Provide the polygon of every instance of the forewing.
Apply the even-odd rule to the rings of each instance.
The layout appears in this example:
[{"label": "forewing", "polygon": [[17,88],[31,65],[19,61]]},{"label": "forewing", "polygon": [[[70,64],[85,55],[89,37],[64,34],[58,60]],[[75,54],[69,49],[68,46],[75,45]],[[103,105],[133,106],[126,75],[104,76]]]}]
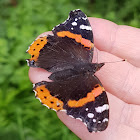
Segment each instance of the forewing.
[{"label": "forewing", "polygon": [[[31,59],[28,60],[28,62],[29,66],[34,67],[38,67],[46,69],[48,71],[54,72],[57,71],[61,71],[59,70],[74,68],[75,63],[76,64],[85,63],[91,62],[92,58],[92,52],[84,47],[83,46],[82,44],[76,42],[71,40],[73,39],[66,37],[61,38],[56,36],[50,36],[50,35],[46,38],[47,42],[43,47],[37,47],[40,45],[41,41],[40,40],[40,44],[38,40],[37,39],[37,43],[35,42],[32,44],[35,46],[31,46],[28,52],[31,54]],[[37,45],[38,43],[39,45]]]},{"label": "forewing", "polygon": [[[48,71],[52,72],[59,71],[65,69],[73,68],[75,64],[86,63],[88,63],[92,61],[93,55],[93,38],[92,31],[88,29],[92,28],[91,27],[87,18],[85,14],[80,10],[70,11],[69,17],[66,21],[66,22],[57,26],[53,29],[53,35],[46,36],[38,39],[36,40],[32,43],[27,51],[31,56],[31,58],[27,60],[29,66],[32,67],[38,67],[46,69]],[[71,30],[71,25],[72,25],[74,21],[75,21],[77,25],[72,28],[74,30]],[[84,25],[83,28],[79,25]]]}]

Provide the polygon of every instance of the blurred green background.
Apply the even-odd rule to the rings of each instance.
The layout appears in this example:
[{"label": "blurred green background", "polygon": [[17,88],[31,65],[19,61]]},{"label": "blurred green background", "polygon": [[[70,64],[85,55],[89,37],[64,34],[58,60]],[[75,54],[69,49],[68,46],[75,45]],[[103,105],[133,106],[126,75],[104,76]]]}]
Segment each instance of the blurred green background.
[{"label": "blurred green background", "polygon": [[80,140],[59,120],[54,112],[41,105],[39,101],[34,98],[34,94],[32,91],[32,85],[28,78],[28,68],[25,59],[29,58],[29,55],[25,53],[26,50],[32,41],[40,34],[46,31],[50,30],[56,25],[64,21],[67,17],[70,10],[80,9],[84,12],[89,16],[93,16],[107,19],[112,21],[118,24],[123,24],[132,26],[136,27],[140,27],[140,0],[110,0],[106,1],[100,0],[0,0],[0,140],[53,140],[57,139],[64,140]]}]

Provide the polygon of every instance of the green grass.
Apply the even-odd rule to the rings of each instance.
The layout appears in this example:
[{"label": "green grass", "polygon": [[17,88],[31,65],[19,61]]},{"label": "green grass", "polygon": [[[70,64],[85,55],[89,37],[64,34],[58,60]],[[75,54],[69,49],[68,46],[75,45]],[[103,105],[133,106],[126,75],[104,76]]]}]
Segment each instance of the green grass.
[{"label": "green grass", "polygon": [[40,140],[44,139],[49,140],[59,139],[64,140],[78,140],[78,138],[57,118],[56,113],[52,111],[41,105],[39,101],[34,98],[34,94],[32,91],[32,85],[29,80],[28,75],[28,68],[25,59],[29,58],[29,55],[25,53],[26,50],[32,41],[40,34],[46,31],[50,30],[56,25],[60,23],[66,19],[70,10],[79,8],[85,12],[89,16],[93,16],[108,19],[119,24],[123,24],[130,25],[136,27],[140,27],[140,6],[139,8],[140,2],[139,0],[110,0],[106,1],[98,0],[57,0],[59,1],[53,0],[0,0],[0,140]]}]

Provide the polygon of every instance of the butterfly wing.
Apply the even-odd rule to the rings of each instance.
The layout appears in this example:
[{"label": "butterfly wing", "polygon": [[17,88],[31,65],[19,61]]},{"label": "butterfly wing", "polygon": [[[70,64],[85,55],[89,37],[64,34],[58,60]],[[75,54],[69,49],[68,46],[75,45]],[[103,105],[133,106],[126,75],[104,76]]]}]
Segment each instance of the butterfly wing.
[{"label": "butterfly wing", "polygon": [[89,131],[90,132],[95,131],[93,132],[101,131],[105,130],[108,124],[109,114],[109,108],[107,96],[105,91],[97,77],[93,75],[78,75],[70,78],[65,81],[45,82],[46,81],[35,84],[34,89],[36,93],[36,97],[39,99],[42,104],[56,111],[61,111],[65,110],[69,116],[70,116],[76,119],[79,119],[85,123]]},{"label": "butterfly wing", "polygon": [[54,27],[53,30],[52,30],[55,35],[57,32],[64,31],[70,31],[72,33],[77,34],[83,36],[81,37],[89,40],[92,42],[93,42],[93,35],[91,26],[87,17],[80,9],[78,9],[71,11],[69,14],[69,16],[67,20],[66,20],[62,23]]},{"label": "butterfly wing", "polygon": [[[45,36],[47,37],[42,37],[34,41],[31,45],[27,51],[31,56],[31,59],[28,59],[28,65],[32,67],[40,67],[45,69],[48,71],[52,72],[59,71],[65,69],[73,68],[74,66],[72,65],[82,63],[88,63],[92,61],[93,55],[93,35],[91,30],[88,30],[80,28],[80,24],[86,26],[84,27],[88,26],[88,28],[92,28],[91,27],[87,18],[85,14],[81,11],[71,11],[69,15],[69,17],[63,25],[61,24],[53,29],[53,35]],[[73,32],[71,29],[71,25],[75,19],[78,19],[76,27],[73,27]]]}]

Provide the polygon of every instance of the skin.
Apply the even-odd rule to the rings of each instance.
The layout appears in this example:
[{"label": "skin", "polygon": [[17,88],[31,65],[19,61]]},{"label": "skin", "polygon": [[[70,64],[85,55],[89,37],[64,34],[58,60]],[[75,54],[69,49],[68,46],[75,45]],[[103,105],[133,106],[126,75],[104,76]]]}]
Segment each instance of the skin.
[{"label": "skin", "polygon": [[[95,47],[93,62],[112,62],[114,63],[106,63],[95,75],[99,78],[107,92],[108,97],[110,106],[110,115],[109,126],[105,131],[97,133],[89,133],[85,125],[81,121],[73,119],[68,116],[63,112],[58,112],[57,114],[61,121],[80,138],[83,140],[97,140],[95,139],[102,140],[125,140],[139,140],[140,138],[140,78],[140,29],[122,25],[118,25],[114,23],[107,20],[96,18],[89,18],[93,30]],[[47,80],[50,73],[40,68],[29,68],[29,77],[32,83],[36,83],[43,80]],[[39,37],[52,33],[48,32],[40,35]],[[127,61],[115,62],[123,59],[127,59]]]}]

